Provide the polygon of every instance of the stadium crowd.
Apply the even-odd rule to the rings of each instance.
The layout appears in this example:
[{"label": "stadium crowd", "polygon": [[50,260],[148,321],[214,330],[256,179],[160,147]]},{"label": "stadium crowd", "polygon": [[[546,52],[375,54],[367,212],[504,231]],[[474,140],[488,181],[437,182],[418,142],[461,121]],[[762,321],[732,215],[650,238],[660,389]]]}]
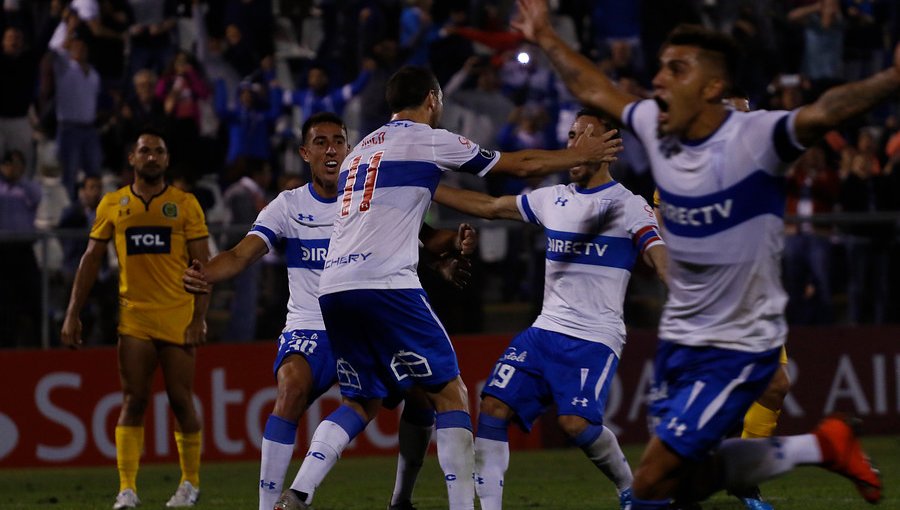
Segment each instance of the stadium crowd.
[{"label": "stadium crowd", "polygon": [[[138,131],[148,125],[166,131],[171,148],[171,184],[196,194],[213,232],[212,249],[230,249],[269,199],[310,179],[298,152],[300,124],[316,112],[331,111],[345,117],[353,144],[391,116],[384,98],[385,82],[405,63],[431,67],[443,86],[446,108],[442,125],[491,149],[563,148],[578,105],[540,52],[534,51],[509,26],[515,2],[504,0],[300,0],[6,0],[0,13],[3,46],[0,55],[0,261],[0,347],[36,346],[40,337],[40,271],[51,274],[50,331],[58,331],[71,283],[101,194],[128,184],[133,175],[126,158]],[[887,0],[704,0],[560,0],[553,3],[555,29],[628,92],[647,98],[659,48],[666,34],[679,23],[695,23],[733,34],[744,52],[737,86],[755,109],[796,109],[835,84],[860,79],[885,66],[900,35],[900,4]],[[790,221],[786,228],[783,280],[791,297],[787,316],[793,324],[891,322],[900,319],[896,289],[900,277],[888,262],[897,249],[896,217],[884,213],[874,221]],[[787,172],[787,214],[805,217],[827,213],[883,213],[900,210],[900,109],[896,100],[812,146]],[[484,303],[527,302],[536,314],[542,297],[544,239],[536,228],[483,223],[480,254],[465,300],[424,276],[436,308],[451,332],[476,332],[488,329]],[[211,336],[227,342],[276,337],[281,328],[287,292],[282,262],[272,253],[261,271],[249,272],[228,291],[214,293],[211,315],[228,309],[236,320],[211,330]],[[85,341],[113,344],[111,302],[115,295],[116,260],[107,261],[86,311]],[[616,179],[649,201],[655,189],[640,142],[625,131],[625,151],[611,170]],[[653,325],[661,303],[661,288],[650,271],[637,272],[625,309],[631,325]],[[497,176],[483,180],[454,177],[454,185],[501,195],[565,181],[563,174],[539,181]],[[54,249],[34,251],[35,230],[83,228],[82,236],[61,236]],[[434,205],[428,220],[449,223],[460,217]]]}]

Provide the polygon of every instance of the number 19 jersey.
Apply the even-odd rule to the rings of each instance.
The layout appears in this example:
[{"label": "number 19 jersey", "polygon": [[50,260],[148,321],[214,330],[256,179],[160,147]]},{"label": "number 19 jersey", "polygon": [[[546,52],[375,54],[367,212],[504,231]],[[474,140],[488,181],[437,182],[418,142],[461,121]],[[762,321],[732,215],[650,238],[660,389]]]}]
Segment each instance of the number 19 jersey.
[{"label": "number 19 jersey", "polygon": [[388,123],[363,139],[344,160],[338,183],[341,192],[327,259],[324,266],[319,289],[321,295],[355,289],[399,289],[422,288],[416,272],[418,260],[418,234],[435,189],[444,171],[456,170],[483,176],[496,164],[500,156],[498,152],[486,150],[462,136],[424,124],[403,120],[397,120]]}]

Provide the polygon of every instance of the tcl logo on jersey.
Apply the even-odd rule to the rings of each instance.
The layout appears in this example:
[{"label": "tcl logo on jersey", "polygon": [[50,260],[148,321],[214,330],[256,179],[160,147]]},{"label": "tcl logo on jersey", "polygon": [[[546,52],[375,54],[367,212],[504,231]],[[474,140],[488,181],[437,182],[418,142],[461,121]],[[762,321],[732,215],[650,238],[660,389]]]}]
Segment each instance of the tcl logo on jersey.
[{"label": "tcl logo on jersey", "polygon": [[125,236],[127,251],[127,255],[150,254],[167,254],[171,252],[171,227],[131,227],[126,229]]}]

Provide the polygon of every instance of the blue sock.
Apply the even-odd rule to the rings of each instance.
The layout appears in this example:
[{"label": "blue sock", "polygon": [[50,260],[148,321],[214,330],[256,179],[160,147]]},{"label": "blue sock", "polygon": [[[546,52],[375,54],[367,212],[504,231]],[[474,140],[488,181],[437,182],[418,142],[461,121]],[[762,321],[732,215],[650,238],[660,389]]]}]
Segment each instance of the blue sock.
[{"label": "blue sock", "polygon": [[350,407],[346,405],[341,406],[324,419],[332,421],[341,427],[347,434],[351,441],[361,432],[364,430],[367,424],[365,420]]},{"label": "blue sock", "polygon": [[478,428],[476,437],[499,441],[508,442],[508,431],[509,421],[484,414],[480,414],[478,420]]}]

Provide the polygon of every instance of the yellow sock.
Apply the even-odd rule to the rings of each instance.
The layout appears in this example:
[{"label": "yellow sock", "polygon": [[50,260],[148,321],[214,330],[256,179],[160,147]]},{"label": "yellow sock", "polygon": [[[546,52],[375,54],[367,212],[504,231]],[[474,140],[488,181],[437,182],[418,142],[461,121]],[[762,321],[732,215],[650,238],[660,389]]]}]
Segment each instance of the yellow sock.
[{"label": "yellow sock", "polygon": [[183,433],[175,430],[174,434],[177,447],[179,454],[179,459],[182,472],[182,477],[180,483],[187,481],[191,483],[195,488],[199,488],[199,472],[201,452],[202,432],[198,431],[194,433]]},{"label": "yellow sock", "polygon": [[144,428],[131,426],[116,426],[115,433],[117,465],[120,481],[120,492],[129,488],[137,492],[136,481],[140,457],[143,449],[144,435]]},{"label": "yellow sock", "polygon": [[754,402],[744,417],[744,422],[742,438],[762,438],[771,437],[776,427],[780,411],[774,411],[756,402]]}]

